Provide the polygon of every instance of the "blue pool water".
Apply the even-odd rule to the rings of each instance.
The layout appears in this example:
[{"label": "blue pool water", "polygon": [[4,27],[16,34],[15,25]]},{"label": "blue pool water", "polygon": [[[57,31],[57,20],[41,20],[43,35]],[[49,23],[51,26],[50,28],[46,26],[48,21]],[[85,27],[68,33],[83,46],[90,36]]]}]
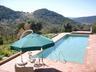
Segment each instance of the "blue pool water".
[{"label": "blue pool water", "polygon": [[86,51],[86,48],[88,44],[88,35],[79,35],[73,34],[75,35],[67,35],[65,36],[54,44],[56,45],[43,51],[34,56],[35,57],[41,57],[51,59],[49,60],[62,61],[60,62],[66,61],[70,62],[83,63]]}]

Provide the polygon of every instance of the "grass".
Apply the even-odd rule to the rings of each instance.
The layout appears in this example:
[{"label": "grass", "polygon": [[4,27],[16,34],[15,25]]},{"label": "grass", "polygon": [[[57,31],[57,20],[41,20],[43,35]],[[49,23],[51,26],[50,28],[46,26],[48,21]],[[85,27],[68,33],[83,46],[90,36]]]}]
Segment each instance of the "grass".
[{"label": "grass", "polygon": [[4,57],[8,57],[17,52],[15,51],[10,49],[10,44],[3,44],[5,45],[0,45],[0,59],[1,61]]}]

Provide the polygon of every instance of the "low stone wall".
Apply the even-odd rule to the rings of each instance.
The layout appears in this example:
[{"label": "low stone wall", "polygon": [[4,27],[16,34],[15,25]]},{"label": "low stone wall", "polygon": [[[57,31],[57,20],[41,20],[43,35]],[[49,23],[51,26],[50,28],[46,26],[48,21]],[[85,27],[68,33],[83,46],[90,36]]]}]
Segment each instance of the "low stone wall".
[{"label": "low stone wall", "polygon": [[0,65],[1,65],[7,62],[20,55],[22,53],[20,52],[19,52],[15,54],[1,61],[0,60]]}]

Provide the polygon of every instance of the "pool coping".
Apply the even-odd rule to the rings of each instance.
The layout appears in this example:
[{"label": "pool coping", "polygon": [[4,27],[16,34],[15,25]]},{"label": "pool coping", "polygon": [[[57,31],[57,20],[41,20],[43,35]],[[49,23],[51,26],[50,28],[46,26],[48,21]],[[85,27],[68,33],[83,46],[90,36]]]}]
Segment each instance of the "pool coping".
[{"label": "pool coping", "polygon": [[72,34],[70,33],[61,33],[59,34],[53,38],[51,39],[55,42],[56,42],[66,35],[68,34]]}]

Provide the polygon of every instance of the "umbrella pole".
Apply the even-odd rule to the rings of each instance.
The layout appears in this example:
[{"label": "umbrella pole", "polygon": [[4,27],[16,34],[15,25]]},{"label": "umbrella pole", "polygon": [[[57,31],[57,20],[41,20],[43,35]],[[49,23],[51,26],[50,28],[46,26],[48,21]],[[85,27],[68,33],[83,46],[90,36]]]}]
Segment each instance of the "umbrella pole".
[{"label": "umbrella pole", "polygon": [[[42,58],[41,58],[43,65],[44,63],[43,58],[43,54],[42,53]],[[41,51],[43,51],[43,48],[41,48]]]},{"label": "umbrella pole", "polygon": [[23,63],[22,51],[21,50],[20,56],[21,54],[21,62]]},{"label": "umbrella pole", "polygon": [[[42,66],[46,66],[45,62],[44,64],[43,56],[43,52],[42,54],[42,59],[41,57],[42,62]],[[43,48],[41,48],[41,51],[43,51]]]},{"label": "umbrella pole", "polygon": [[42,63],[44,63],[43,58],[43,53],[42,56]]}]

